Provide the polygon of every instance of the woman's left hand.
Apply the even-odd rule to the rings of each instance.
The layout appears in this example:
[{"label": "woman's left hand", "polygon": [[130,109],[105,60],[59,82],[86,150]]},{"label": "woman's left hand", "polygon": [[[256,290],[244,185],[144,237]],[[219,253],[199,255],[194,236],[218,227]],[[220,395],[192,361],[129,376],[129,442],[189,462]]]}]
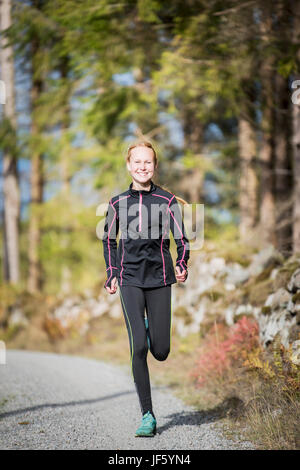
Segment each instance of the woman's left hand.
[{"label": "woman's left hand", "polygon": [[185,281],[187,277],[187,270],[183,270],[182,272],[179,266],[176,266],[176,276],[177,282],[185,282]]}]

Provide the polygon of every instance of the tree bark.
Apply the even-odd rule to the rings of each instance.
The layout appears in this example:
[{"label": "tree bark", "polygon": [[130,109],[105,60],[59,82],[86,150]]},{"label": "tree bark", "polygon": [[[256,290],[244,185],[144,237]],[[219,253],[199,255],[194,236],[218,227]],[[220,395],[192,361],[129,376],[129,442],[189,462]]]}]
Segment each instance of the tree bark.
[{"label": "tree bark", "polygon": [[239,197],[240,217],[239,231],[241,239],[245,242],[251,239],[251,231],[256,227],[258,211],[257,202],[257,193],[258,183],[255,165],[256,157],[256,135],[254,125],[254,114],[252,104],[254,102],[253,87],[248,83],[242,84],[245,94],[244,103],[241,103],[242,110],[239,117],[238,130],[238,137],[240,164],[240,193]]},{"label": "tree bark", "polygon": [[274,128],[275,174],[276,210],[276,247],[285,256],[291,255],[292,251],[292,190],[293,186],[291,148],[292,126],[291,115],[292,117],[292,110],[287,76],[283,76],[281,63],[290,47],[292,38],[290,25],[291,21],[291,10],[289,0],[277,0],[274,4],[274,10],[273,14],[274,22],[274,37],[280,37],[279,49],[279,53],[275,54],[276,58],[274,75],[275,79],[275,130]]},{"label": "tree bark", "polygon": [[275,132],[275,180],[276,202],[276,221],[277,249],[287,256],[292,253],[292,196],[293,184],[291,162],[291,150],[290,146],[291,138],[291,114],[290,97],[288,85],[288,79],[283,77],[277,73],[275,77],[276,87],[276,109]]},{"label": "tree bark", "polygon": [[[43,200],[43,188],[44,184],[43,171],[43,155],[33,142],[31,161],[31,197],[30,214],[28,240],[29,240],[29,252],[28,250],[29,265],[28,288],[29,292],[34,293],[42,289],[43,281],[42,268],[40,258],[39,250],[41,239],[41,207]],[[39,135],[40,131],[36,110],[37,104],[43,88],[42,78],[38,78],[35,72],[35,63],[39,45],[38,39],[32,40],[32,74],[33,80],[31,93],[32,111],[32,116],[31,133],[34,143],[34,137]]]},{"label": "tree bark", "polygon": [[261,95],[261,110],[262,114],[261,129],[261,145],[259,154],[260,168],[260,189],[259,222],[261,229],[261,235],[264,243],[269,243],[276,244],[276,236],[275,227],[276,223],[275,210],[275,178],[274,163],[275,159],[274,150],[275,101],[274,60],[273,55],[268,54],[265,58],[264,52],[270,43],[273,29],[272,14],[272,3],[268,1],[263,3],[262,8],[262,19],[260,26],[263,49],[261,68],[261,84],[262,88]]},{"label": "tree bark", "polygon": [[259,158],[261,170],[260,177],[260,205],[259,214],[260,224],[263,229],[262,234],[264,242],[269,242],[275,245],[276,241],[275,226],[276,222],[275,211],[275,197],[274,152],[274,105],[272,93],[272,71],[264,70],[262,80],[263,91],[265,94],[265,105],[262,111],[262,140]]},{"label": "tree bark", "polygon": [[[293,203],[293,253],[300,253],[300,94],[298,93],[297,103],[292,102],[293,116],[293,138],[292,142],[293,148],[293,178],[294,182]],[[300,40],[300,2],[292,2],[293,12],[293,29],[294,33],[293,38],[293,43],[299,46]],[[298,47],[297,60],[297,67],[295,79],[300,80],[300,50]],[[297,89],[299,92],[299,83]]]},{"label": "tree bark", "polygon": [[300,253],[300,104],[293,104],[293,124],[294,132],[293,141],[294,179],[293,209],[293,253]]},{"label": "tree bark", "polygon": [[195,156],[195,163],[192,169],[188,169],[186,173],[178,187],[190,203],[200,203],[203,199],[203,191],[204,173],[201,167],[200,155],[202,151],[203,143],[203,125],[199,119],[195,116],[195,112],[187,106],[184,111],[183,116],[184,144],[184,148],[190,150]]},{"label": "tree bark", "polygon": [[[62,193],[66,201],[70,201],[70,183],[71,179],[70,170],[69,153],[65,150],[69,147],[66,141],[65,136],[69,129],[71,120],[70,117],[70,102],[69,104],[70,97],[68,92],[65,96],[65,100],[63,104],[63,114],[61,126],[62,134],[65,144],[63,148],[60,161],[62,181]],[[66,295],[70,294],[72,285],[71,284],[72,275],[70,267],[65,262],[62,266],[61,271],[61,284],[60,288],[62,294]],[[63,57],[60,70],[61,71],[61,75],[64,80],[68,80],[69,64],[68,57]],[[62,250],[67,250],[69,243],[69,228],[64,226],[65,230],[62,230],[61,241]]]},{"label": "tree bark", "polygon": [[[3,161],[3,192],[4,196],[3,215],[3,225],[4,229],[3,233],[4,249],[3,277],[8,282],[14,284],[18,283],[20,278],[19,255],[19,228],[20,206],[20,195],[17,164],[17,156],[10,150],[4,150]],[[14,71],[13,50],[11,46],[7,47],[7,39],[3,33],[4,30],[11,26],[11,0],[2,0],[0,3],[1,39],[1,77],[5,85],[6,95],[6,101],[4,105],[4,114],[5,118],[9,123],[13,133],[15,133],[16,126],[15,107],[14,84]]]}]

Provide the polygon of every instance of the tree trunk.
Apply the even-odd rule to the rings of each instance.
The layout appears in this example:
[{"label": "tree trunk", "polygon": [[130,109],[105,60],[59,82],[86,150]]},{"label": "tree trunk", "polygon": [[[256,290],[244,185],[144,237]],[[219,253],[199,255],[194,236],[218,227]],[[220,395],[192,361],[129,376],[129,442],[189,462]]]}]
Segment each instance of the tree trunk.
[{"label": "tree trunk", "polygon": [[[71,178],[70,171],[70,164],[69,160],[70,158],[68,152],[63,151],[61,157],[61,164],[60,162],[62,173],[62,189],[63,193],[68,194],[70,193],[70,182]],[[62,137],[65,141],[65,135],[68,131],[70,127],[70,112],[71,114],[69,99],[70,101],[70,91],[68,88],[68,92],[65,93],[65,97],[63,105],[63,114],[61,126],[62,133]],[[65,83],[68,79],[69,65],[69,61],[68,57],[64,57],[62,60],[60,69],[62,77]]]},{"label": "tree trunk", "polygon": [[290,147],[291,137],[291,116],[290,95],[288,85],[288,79],[283,77],[277,73],[275,77],[276,91],[275,150],[275,180],[276,202],[276,221],[277,249],[287,256],[292,253],[292,190],[293,186],[291,162],[291,151]]},{"label": "tree trunk", "polygon": [[[262,238],[265,243],[269,243],[276,244],[276,239],[275,226],[276,222],[275,211],[275,181],[274,162],[275,158],[274,151],[274,121],[275,105],[274,58],[269,53],[266,57],[263,53],[263,59],[261,65],[261,83],[262,87],[261,98],[261,110],[262,114],[261,129],[261,145],[259,154],[260,166],[260,188],[259,223],[261,228],[260,232]],[[272,19],[272,2],[264,2],[262,6],[262,20],[260,24],[262,42],[264,47],[263,52],[269,47],[273,28]]]},{"label": "tree trunk", "polygon": [[204,172],[201,166],[201,154],[203,143],[203,125],[199,119],[195,115],[195,111],[187,107],[184,112],[183,119],[184,141],[184,148],[191,151],[195,156],[195,162],[192,169],[188,169],[180,184],[177,186],[190,203],[200,203],[203,199],[203,190]]},{"label": "tree trunk", "polygon": [[293,125],[294,129],[293,144],[293,156],[294,164],[293,162],[294,178],[293,217],[293,253],[300,253],[300,104],[293,104]]},{"label": "tree trunk", "polygon": [[256,156],[256,137],[255,133],[252,103],[254,102],[253,89],[248,83],[244,84],[245,96],[245,102],[241,104],[242,108],[239,118],[238,129],[239,154],[240,160],[240,194],[239,198],[240,214],[240,219],[239,230],[241,239],[245,242],[250,240],[252,235],[252,230],[255,228],[257,220],[257,192],[258,184],[255,166]]},{"label": "tree trunk", "polygon": [[[61,126],[63,140],[64,138],[64,143],[60,161],[62,181],[62,193],[66,201],[70,202],[70,182],[71,178],[70,171],[70,166],[68,148],[68,143],[65,137],[70,127],[70,105],[69,103],[70,97],[68,92],[65,96],[65,101],[63,105],[63,116]],[[66,295],[70,294],[72,285],[71,283],[72,275],[70,267],[65,262],[62,266],[61,271],[61,284],[60,288],[62,294]],[[66,229],[61,231],[61,245],[63,250],[67,250],[69,243],[69,233],[68,227],[63,227]],[[65,82],[68,79],[69,65],[68,57],[64,57],[61,66],[61,75]]]},{"label": "tree trunk", "polygon": [[262,118],[261,125],[262,133],[261,146],[259,154],[261,172],[260,173],[260,204],[259,217],[261,229],[261,234],[264,242],[269,243],[276,244],[275,221],[275,186],[274,163],[275,158],[274,153],[274,93],[273,72],[271,62],[266,59],[265,63],[262,66],[262,73],[261,77],[262,89]]},{"label": "tree trunk", "polygon": [[[293,204],[293,253],[300,253],[300,95],[298,92],[297,97],[297,103],[292,103],[293,111],[293,138],[292,142],[293,146],[293,177],[294,181]],[[293,2],[293,33],[294,31],[293,39],[293,43],[299,45],[300,39],[300,2]],[[300,80],[300,50],[298,47],[297,60],[297,73],[294,79]],[[299,92],[299,83],[297,89]]]},{"label": "tree trunk", "polygon": [[[4,279],[13,284],[17,284],[20,278],[19,257],[19,227],[20,205],[20,196],[17,166],[17,156],[13,154],[11,150],[4,150],[3,161],[3,183],[4,203],[3,207],[4,249]],[[3,35],[3,31],[11,26],[11,0],[3,0],[0,2],[1,34],[1,77],[5,85],[6,95],[6,101],[4,107],[4,115],[10,125],[13,135],[16,127],[14,87],[14,70],[13,51],[12,47],[5,47],[7,44],[7,38]]]},{"label": "tree trunk", "polygon": [[[41,214],[41,207],[43,200],[43,157],[39,149],[33,144],[31,160],[31,201],[30,210],[29,231],[28,235],[29,243],[29,265],[28,288],[29,292],[34,293],[41,290],[43,282],[42,272],[42,268],[40,260],[39,250],[41,238],[41,230],[40,226]],[[41,79],[36,77],[35,70],[35,63],[39,46],[37,39],[32,42],[32,75],[33,79],[31,95],[32,105],[32,117],[31,134],[34,143],[34,137],[39,135],[40,129],[37,121],[36,108],[43,87],[43,83]]]},{"label": "tree trunk", "polygon": [[280,38],[280,53],[276,55],[276,60],[274,73],[275,81],[275,124],[274,133],[275,175],[276,211],[276,247],[285,256],[289,256],[292,252],[292,186],[293,188],[291,149],[292,124],[291,120],[292,112],[290,96],[290,92],[288,84],[288,78],[281,75],[278,70],[280,69],[280,61],[285,58],[285,50],[289,50],[292,38],[290,25],[291,21],[291,12],[289,0],[277,0],[274,4],[273,19],[274,17],[274,36]]},{"label": "tree trunk", "polygon": [[255,136],[251,125],[245,118],[241,117],[239,119],[239,146],[241,162],[240,183],[240,196],[239,200],[240,206],[240,221],[239,228],[241,239],[245,241],[249,240],[251,236],[251,230],[254,229],[256,223],[257,205],[257,179],[255,171],[253,167],[253,163],[255,156],[255,146],[256,148]]}]

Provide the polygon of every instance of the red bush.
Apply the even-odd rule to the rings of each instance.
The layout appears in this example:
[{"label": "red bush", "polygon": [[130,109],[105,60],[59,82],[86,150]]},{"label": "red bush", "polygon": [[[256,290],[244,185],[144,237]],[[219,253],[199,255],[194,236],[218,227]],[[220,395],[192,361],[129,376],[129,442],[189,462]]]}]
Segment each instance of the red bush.
[{"label": "red bush", "polygon": [[208,333],[201,347],[198,349],[199,357],[190,375],[196,379],[196,385],[201,386],[205,384],[208,379],[221,378],[225,371],[235,362],[240,362],[245,360],[248,352],[258,346],[258,327],[257,322],[244,316],[231,327],[220,324],[215,324]]}]

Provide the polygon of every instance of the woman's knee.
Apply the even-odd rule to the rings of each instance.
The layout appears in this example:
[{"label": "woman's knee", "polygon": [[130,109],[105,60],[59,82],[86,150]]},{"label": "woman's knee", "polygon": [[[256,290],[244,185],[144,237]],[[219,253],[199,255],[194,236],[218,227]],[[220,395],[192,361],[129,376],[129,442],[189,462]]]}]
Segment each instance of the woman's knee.
[{"label": "woman's knee", "polygon": [[154,350],[152,353],[156,360],[162,361],[166,360],[169,354],[170,350],[169,346],[168,348],[166,348],[158,350]]}]

